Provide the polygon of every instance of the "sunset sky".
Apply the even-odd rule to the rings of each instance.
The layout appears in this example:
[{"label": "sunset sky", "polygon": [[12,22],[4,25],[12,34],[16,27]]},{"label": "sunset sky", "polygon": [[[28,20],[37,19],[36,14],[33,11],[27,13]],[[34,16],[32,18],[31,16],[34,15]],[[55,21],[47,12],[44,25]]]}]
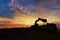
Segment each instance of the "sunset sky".
[{"label": "sunset sky", "polygon": [[[5,28],[6,25],[11,25],[9,26],[8,27],[9,29],[12,24],[28,25],[29,25],[29,26],[34,24],[35,20],[36,20],[40,17],[41,18],[47,19],[48,23],[55,23],[60,25],[60,0],[0,0],[0,28]],[[1,26],[3,23],[3,27]],[[60,28],[60,26],[57,27]],[[41,23],[40,22],[40,24],[41,24]],[[20,25],[20,27],[21,27],[21,26]]]}]

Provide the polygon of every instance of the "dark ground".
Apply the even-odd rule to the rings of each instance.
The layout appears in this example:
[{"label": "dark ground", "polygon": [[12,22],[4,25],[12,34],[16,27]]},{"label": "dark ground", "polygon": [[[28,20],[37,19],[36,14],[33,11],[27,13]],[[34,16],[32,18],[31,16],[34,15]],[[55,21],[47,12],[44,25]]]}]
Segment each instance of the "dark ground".
[{"label": "dark ground", "polygon": [[[39,27],[38,25],[34,25],[30,27],[32,28],[17,28],[5,29],[0,29],[0,40],[56,40],[60,39],[60,33],[58,33],[56,29],[56,25],[54,24],[47,24],[46,26],[44,25]],[[51,27],[53,28],[50,28]],[[52,29],[53,29],[53,30],[52,31]]]},{"label": "dark ground", "polygon": [[36,32],[35,30],[35,32],[28,29],[4,29],[1,31],[0,29],[0,40],[44,40],[42,39],[47,40],[45,39],[49,40],[53,40],[51,39],[56,40],[58,40],[58,38],[60,34],[56,33],[49,32],[51,33],[45,32]]}]

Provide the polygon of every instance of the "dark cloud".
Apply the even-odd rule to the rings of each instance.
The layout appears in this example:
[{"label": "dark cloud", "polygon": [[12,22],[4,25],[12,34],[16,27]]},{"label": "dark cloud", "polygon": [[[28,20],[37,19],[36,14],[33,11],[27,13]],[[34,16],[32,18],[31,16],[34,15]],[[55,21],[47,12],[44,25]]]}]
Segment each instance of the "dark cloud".
[{"label": "dark cloud", "polygon": [[35,6],[35,9],[44,9],[45,10],[46,9],[48,11],[60,10],[60,0],[35,0],[35,4],[31,4],[33,5],[34,8]]},{"label": "dark cloud", "polygon": [[46,0],[35,0],[36,3],[37,1],[37,3],[45,1]]}]

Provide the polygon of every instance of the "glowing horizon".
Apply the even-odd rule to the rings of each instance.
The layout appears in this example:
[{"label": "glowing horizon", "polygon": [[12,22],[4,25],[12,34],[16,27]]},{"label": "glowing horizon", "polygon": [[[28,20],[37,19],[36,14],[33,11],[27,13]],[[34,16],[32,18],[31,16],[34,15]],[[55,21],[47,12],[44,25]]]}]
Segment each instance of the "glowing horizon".
[{"label": "glowing horizon", "polygon": [[[59,25],[60,25],[60,5],[59,5],[60,4],[60,0],[3,0],[3,1],[1,0],[0,2],[1,2],[1,5],[0,5],[0,24],[9,25],[9,24],[23,24],[23,25],[29,25],[29,26],[34,25],[34,23],[38,18],[44,18],[44,19],[47,19],[48,22],[47,23],[57,23],[58,24],[59,23]],[[41,22],[37,24],[43,24],[43,22]],[[60,27],[60,26],[59,27]],[[1,27],[0,27],[1,28]]]}]

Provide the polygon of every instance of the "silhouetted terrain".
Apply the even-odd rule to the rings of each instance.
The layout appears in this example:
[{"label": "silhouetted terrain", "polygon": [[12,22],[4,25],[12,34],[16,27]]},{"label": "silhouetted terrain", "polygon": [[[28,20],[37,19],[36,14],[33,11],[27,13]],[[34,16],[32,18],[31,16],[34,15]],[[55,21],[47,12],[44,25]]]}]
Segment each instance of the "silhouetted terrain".
[{"label": "silhouetted terrain", "polygon": [[32,25],[31,28],[17,28],[5,29],[0,29],[0,40],[44,40],[42,39],[47,40],[45,39],[50,40],[48,39],[53,40],[58,40],[60,34],[57,32],[56,24],[51,23],[53,24],[46,23],[48,24],[40,26],[38,24]]}]

